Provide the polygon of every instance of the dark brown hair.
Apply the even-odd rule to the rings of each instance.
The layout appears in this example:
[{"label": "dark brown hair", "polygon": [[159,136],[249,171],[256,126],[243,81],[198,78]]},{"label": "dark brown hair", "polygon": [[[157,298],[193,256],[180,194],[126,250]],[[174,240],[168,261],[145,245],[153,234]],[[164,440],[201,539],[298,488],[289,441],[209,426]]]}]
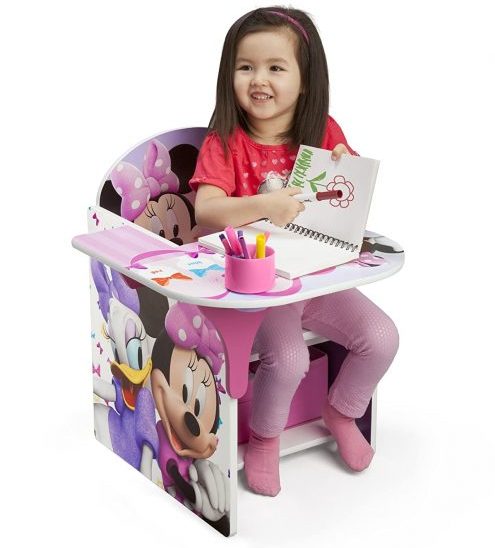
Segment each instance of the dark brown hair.
[{"label": "dark brown hair", "polygon": [[[216,105],[209,124],[210,130],[216,132],[221,139],[226,150],[228,139],[238,125],[248,132],[247,120],[244,112],[236,101],[233,84],[236,54],[239,42],[250,33],[288,28],[297,36],[296,57],[299,65],[303,92],[299,97],[291,126],[286,133],[280,136],[296,148],[302,143],[317,147],[321,146],[326,126],[329,106],[329,88],[327,63],[321,39],[313,22],[305,12],[289,8],[274,6],[256,9],[244,15],[233,24],[226,36],[221,57],[217,82]],[[288,18],[294,19],[304,29],[306,36],[297,25]]]}]

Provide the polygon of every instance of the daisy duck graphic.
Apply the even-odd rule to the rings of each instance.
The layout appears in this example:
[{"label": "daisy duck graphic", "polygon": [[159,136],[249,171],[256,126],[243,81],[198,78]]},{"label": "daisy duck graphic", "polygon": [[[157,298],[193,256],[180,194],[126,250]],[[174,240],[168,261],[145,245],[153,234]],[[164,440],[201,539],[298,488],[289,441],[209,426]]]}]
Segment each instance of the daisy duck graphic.
[{"label": "daisy duck graphic", "polygon": [[151,391],[144,386],[149,382],[151,370],[151,352],[154,340],[152,336],[156,327],[165,315],[164,306],[168,307],[167,303],[155,303],[151,309],[147,288],[141,288],[141,295],[137,289],[129,288],[123,277],[117,272],[110,270],[111,277],[102,263],[92,259],[91,264],[92,275],[98,294],[98,304],[106,323],[103,326],[103,334],[110,342],[114,360],[109,360],[112,377],[111,384],[96,375],[93,378],[93,392],[107,403],[94,403],[95,434],[96,438],[120,456],[127,462],[151,479],[152,463],[158,452],[158,438],[155,426],[155,410]]},{"label": "daisy duck graphic", "polygon": [[141,167],[125,161],[119,162],[111,172],[101,191],[100,198],[101,206],[179,245],[196,241],[199,234],[199,228],[196,224],[192,202],[194,194],[188,187],[188,181],[192,176],[192,171],[197,155],[197,150],[193,145],[183,144],[172,148],[170,152],[158,139],[153,139],[148,145]]},{"label": "daisy duck graphic", "polygon": [[220,422],[220,401],[219,392],[225,392],[220,383],[218,375],[224,360],[222,344],[214,328],[196,306],[184,303],[177,303],[170,308],[165,321],[165,329],[157,339],[153,349],[151,381],[154,400],[160,419],[156,426],[159,440],[158,463],[162,474],[164,488],[176,498],[191,508],[205,520],[225,535],[229,535],[229,497],[228,480],[217,465],[207,459],[216,451],[218,440],[216,435]]}]

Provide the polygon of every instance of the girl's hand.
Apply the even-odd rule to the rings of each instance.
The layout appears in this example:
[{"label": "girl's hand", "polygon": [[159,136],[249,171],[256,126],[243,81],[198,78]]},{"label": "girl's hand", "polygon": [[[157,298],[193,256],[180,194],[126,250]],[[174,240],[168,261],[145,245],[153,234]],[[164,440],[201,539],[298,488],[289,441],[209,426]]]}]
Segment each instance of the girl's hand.
[{"label": "girl's hand", "polygon": [[279,190],[270,192],[263,195],[265,199],[265,215],[271,222],[277,226],[283,227],[287,224],[293,221],[298,214],[305,209],[304,205],[293,198],[294,195],[299,194],[302,190],[295,188],[284,188]]},{"label": "girl's hand", "polygon": [[343,144],[337,144],[333,150],[331,156],[332,160],[336,161],[340,159],[340,157],[344,154],[348,154],[350,153],[346,146]]}]

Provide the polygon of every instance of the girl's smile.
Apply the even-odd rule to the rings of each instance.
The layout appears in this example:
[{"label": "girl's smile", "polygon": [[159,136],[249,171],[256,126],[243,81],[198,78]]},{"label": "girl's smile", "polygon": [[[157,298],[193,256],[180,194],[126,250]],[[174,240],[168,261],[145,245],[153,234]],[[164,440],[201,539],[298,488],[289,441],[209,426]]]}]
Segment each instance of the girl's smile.
[{"label": "girl's smile", "polygon": [[251,98],[256,102],[265,102],[274,97],[266,94],[258,93],[254,92],[256,93],[251,94]]}]

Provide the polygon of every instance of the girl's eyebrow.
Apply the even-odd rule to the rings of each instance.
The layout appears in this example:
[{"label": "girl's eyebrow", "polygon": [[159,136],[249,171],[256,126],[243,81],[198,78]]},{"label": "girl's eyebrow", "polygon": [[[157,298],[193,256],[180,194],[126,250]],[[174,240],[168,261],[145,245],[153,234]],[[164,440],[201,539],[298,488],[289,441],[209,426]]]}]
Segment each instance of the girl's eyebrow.
[{"label": "girl's eyebrow", "polygon": [[[268,58],[270,59],[266,59],[265,62],[270,63],[288,63],[286,59],[282,58]],[[244,58],[237,58],[236,61],[237,63],[242,62],[251,62],[251,60]]]}]

